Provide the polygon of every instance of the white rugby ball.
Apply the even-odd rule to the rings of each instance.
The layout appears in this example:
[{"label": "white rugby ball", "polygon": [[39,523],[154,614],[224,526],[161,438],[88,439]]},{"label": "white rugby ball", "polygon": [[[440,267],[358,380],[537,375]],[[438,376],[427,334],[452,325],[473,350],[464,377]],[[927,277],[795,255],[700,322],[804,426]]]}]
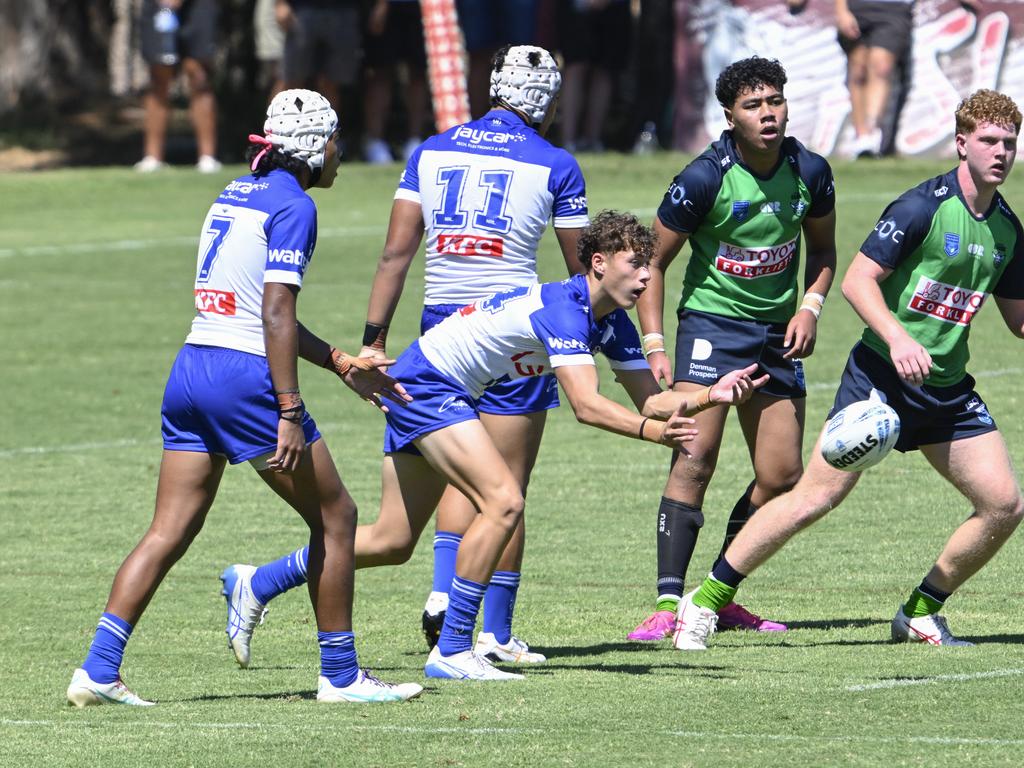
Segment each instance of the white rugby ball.
[{"label": "white rugby ball", "polygon": [[876,465],[889,453],[899,437],[900,429],[900,418],[890,406],[877,400],[866,400],[850,404],[834,415],[826,425],[821,447],[822,456],[832,467],[845,471],[861,471]]}]

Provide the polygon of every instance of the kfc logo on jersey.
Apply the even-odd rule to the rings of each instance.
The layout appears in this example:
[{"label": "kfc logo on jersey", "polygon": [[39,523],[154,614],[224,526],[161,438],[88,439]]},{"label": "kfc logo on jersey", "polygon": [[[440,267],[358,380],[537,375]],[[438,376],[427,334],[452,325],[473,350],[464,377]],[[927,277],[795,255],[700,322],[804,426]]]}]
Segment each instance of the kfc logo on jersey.
[{"label": "kfc logo on jersey", "polygon": [[747,248],[722,242],[716,256],[715,266],[717,270],[733,277],[748,279],[764,277],[782,272],[792,263],[797,251],[797,243],[795,239],[782,244],[771,246]]},{"label": "kfc logo on jersey", "polygon": [[235,293],[204,289],[194,289],[196,310],[203,312],[231,316],[235,315],[236,309]]},{"label": "kfc logo on jersey", "polygon": [[485,256],[499,258],[503,258],[503,239],[495,237],[487,237],[472,235],[448,235],[440,234],[438,238],[438,254],[462,256]]},{"label": "kfc logo on jersey", "polygon": [[268,264],[280,264],[298,266],[303,273],[308,266],[309,260],[302,250],[294,249],[271,249],[268,253]]},{"label": "kfc logo on jersey", "polygon": [[541,375],[545,369],[545,365],[539,365],[535,366],[529,363],[523,362],[523,359],[533,354],[533,351],[524,351],[511,356],[511,360],[515,363],[515,369],[518,374],[523,377],[529,377]]},{"label": "kfc logo on jersey", "polygon": [[975,314],[979,311],[987,296],[986,292],[974,291],[932,280],[922,275],[908,305],[911,311],[932,316],[944,322],[965,326],[969,325]]}]

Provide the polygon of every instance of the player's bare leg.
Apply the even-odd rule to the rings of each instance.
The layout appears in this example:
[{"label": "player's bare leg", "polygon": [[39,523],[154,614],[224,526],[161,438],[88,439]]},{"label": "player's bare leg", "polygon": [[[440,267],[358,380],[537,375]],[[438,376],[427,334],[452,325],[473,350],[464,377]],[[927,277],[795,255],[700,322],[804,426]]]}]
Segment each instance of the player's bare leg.
[{"label": "player's bare leg", "polygon": [[145,116],[144,123],[144,162],[151,157],[154,162],[144,166],[140,163],[137,167],[141,170],[154,170],[162,164],[164,159],[167,127],[170,114],[170,87],[175,75],[175,67],[166,65],[156,64],[150,66],[150,85],[143,99]]},{"label": "player's bare leg", "polygon": [[191,58],[185,58],[182,63],[182,68],[188,79],[190,106],[190,116],[195,133],[199,158],[210,158],[206,165],[199,164],[202,170],[215,170],[214,164],[210,162],[215,160],[217,132],[216,121],[216,103],[210,76],[210,65]]}]

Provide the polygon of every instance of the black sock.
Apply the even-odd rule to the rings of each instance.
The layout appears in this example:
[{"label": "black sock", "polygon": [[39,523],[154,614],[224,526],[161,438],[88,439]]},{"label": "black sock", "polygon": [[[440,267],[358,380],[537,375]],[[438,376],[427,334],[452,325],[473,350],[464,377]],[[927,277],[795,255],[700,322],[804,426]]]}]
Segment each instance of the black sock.
[{"label": "black sock", "polygon": [[664,497],[662,497],[659,508],[657,529],[658,595],[671,595],[682,596],[685,575],[695,548],[700,529],[703,525],[704,518],[700,508]]},{"label": "black sock", "polygon": [[717,560],[722,559],[732,542],[746,523],[758,508],[751,503],[751,498],[755,484],[753,480],[743,495],[739,498],[730,514],[722,547]]}]

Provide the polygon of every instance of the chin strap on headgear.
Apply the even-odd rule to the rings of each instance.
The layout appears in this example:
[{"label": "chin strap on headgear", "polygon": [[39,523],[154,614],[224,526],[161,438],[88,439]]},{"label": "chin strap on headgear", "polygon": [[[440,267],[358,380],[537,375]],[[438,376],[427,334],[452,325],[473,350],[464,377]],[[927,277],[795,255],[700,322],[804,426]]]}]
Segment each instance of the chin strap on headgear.
[{"label": "chin strap on headgear", "polygon": [[552,102],[560,90],[561,76],[555,60],[547,50],[536,46],[521,45],[510,47],[501,62],[492,70],[490,78],[490,97],[493,102],[498,102],[526,115],[532,124],[540,124],[544,121]]}]

